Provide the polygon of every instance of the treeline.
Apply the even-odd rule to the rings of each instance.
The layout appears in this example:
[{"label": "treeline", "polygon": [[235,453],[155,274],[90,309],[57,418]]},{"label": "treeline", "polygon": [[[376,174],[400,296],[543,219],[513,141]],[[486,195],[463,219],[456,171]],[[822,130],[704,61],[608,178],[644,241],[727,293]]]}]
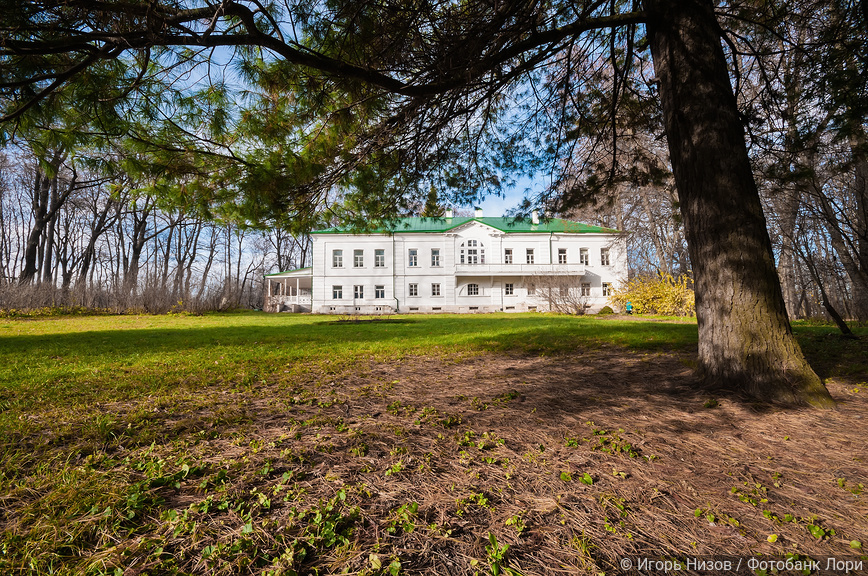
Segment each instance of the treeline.
[{"label": "treeline", "polygon": [[[771,241],[786,308],[791,318],[819,317],[868,321],[868,108],[864,69],[868,11],[859,16],[853,4],[791,3],[787,17],[768,30],[760,31],[747,27],[729,45],[734,63],[731,74],[745,131],[749,155]],[[690,274],[691,266],[668,147],[661,140],[663,111],[655,89],[622,97],[623,110],[611,116],[605,135],[592,123],[579,132],[575,154],[564,162],[566,177],[561,184],[562,198],[577,190],[579,200],[587,200],[584,208],[566,207],[565,213],[593,223],[629,231],[631,274],[649,276]],[[597,80],[602,87],[617,84],[617,69],[604,67]],[[722,245],[717,249],[737,267],[746,260],[736,253],[725,253]],[[656,77],[648,62],[640,61],[636,64],[647,79]],[[735,247],[745,245],[738,229],[731,231],[728,240]],[[728,164],[728,151],[720,150],[720,163]],[[696,176],[700,183],[712,171],[699,171]],[[747,24],[731,21],[734,31]],[[711,221],[724,218],[726,214],[716,214]]]},{"label": "treeline", "polygon": [[263,274],[310,265],[310,239],[306,236],[294,236],[277,227],[251,228],[236,220],[205,213],[197,207],[171,203],[153,193],[141,192],[145,188],[125,174],[108,176],[89,159],[59,149],[38,155],[32,150],[9,147],[0,156],[0,309],[31,309],[43,307],[74,306],[122,311],[163,312],[171,310],[196,311],[263,307]]},{"label": "treeline", "polygon": [[[806,176],[809,182],[763,180],[762,196],[763,208],[769,227],[787,311],[791,318],[853,319],[862,322],[868,321],[868,195],[865,184],[868,166],[865,161],[852,162],[853,156],[841,147],[830,146],[825,157]],[[631,278],[692,275],[674,187],[669,181],[660,186],[626,186],[592,208],[571,211],[570,216],[591,223],[627,231]]]}]

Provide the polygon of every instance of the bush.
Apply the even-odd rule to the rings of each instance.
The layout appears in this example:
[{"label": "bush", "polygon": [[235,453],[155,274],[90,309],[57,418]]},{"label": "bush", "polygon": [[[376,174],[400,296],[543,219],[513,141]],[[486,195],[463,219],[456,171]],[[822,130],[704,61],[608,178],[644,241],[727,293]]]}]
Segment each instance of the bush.
[{"label": "bush", "polygon": [[609,315],[614,314],[614,310],[609,306],[605,306],[598,311],[598,315]]},{"label": "bush", "polygon": [[630,301],[635,312],[641,314],[656,314],[672,316],[695,316],[695,298],[691,279],[686,275],[682,275],[675,278],[668,274],[659,274],[655,276],[648,275],[636,278],[619,288],[609,300],[612,305],[623,310],[626,306],[626,302]]}]

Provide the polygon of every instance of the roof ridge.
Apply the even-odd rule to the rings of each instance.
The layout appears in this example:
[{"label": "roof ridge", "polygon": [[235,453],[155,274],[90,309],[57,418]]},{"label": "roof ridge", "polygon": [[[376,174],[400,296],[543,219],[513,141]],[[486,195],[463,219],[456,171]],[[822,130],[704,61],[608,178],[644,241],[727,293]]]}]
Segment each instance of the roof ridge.
[{"label": "roof ridge", "polygon": [[388,227],[383,225],[371,230],[354,231],[348,228],[336,227],[313,231],[314,234],[379,234],[412,233],[443,233],[471,222],[478,222],[505,233],[621,233],[617,230],[560,218],[549,218],[534,225],[530,219],[524,217],[490,216],[473,217],[465,216],[442,217],[420,216],[397,217],[389,223]]}]

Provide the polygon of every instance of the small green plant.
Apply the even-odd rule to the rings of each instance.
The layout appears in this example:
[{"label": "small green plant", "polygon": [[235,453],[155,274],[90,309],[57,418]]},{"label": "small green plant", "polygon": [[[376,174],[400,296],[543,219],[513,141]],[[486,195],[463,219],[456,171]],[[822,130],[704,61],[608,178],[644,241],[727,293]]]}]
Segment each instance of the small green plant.
[{"label": "small green plant", "polygon": [[447,415],[439,421],[440,425],[447,429],[455,427],[462,423],[462,417],[459,415]]},{"label": "small green plant", "polygon": [[498,576],[505,573],[508,576],[522,576],[520,572],[508,566],[507,554],[510,547],[509,544],[499,545],[494,533],[489,533],[489,543],[486,547],[487,557],[492,576]]},{"label": "small green plant", "polygon": [[589,444],[592,450],[604,452],[611,454],[622,454],[633,458],[641,456],[639,450],[621,436],[626,432],[622,429],[613,431],[597,428],[593,420],[586,423],[591,429],[592,435],[590,439],[585,439]]},{"label": "small green plant", "polygon": [[740,523],[736,518],[727,514],[720,512],[716,513],[710,509],[698,508],[694,511],[694,516],[697,518],[704,517],[710,525],[718,525],[722,523],[728,524],[734,527],[739,527]]},{"label": "small green plant", "polygon": [[836,535],[836,531],[833,529],[827,529],[815,524],[813,520],[805,526],[812,536],[818,540],[825,540],[830,538]]},{"label": "small green plant", "polygon": [[386,470],[385,475],[390,476],[399,474],[405,470],[405,463],[400,459],[399,461],[393,464]]},{"label": "small green plant", "polygon": [[516,531],[519,536],[522,534],[526,527],[525,523],[520,515],[516,514],[507,519],[505,523],[506,526],[512,526]]},{"label": "small green plant", "polygon": [[387,527],[387,532],[391,534],[396,534],[399,530],[407,534],[412,533],[416,527],[414,520],[418,511],[419,505],[415,502],[409,502],[400,506],[393,514],[391,519]]},{"label": "small green plant", "polygon": [[[384,571],[383,561],[378,554],[371,553],[368,560],[371,567],[375,572],[375,574],[387,574],[390,576],[400,576],[402,569],[400,559],[394,557],[391,562],[386,566]],[[364,571],[362,572],[366,573],[368,572]]]},{"label": "small green plant", "polygon": [[847,482],[845,478],[837,478],[836,481],[839,487],[857,496],[861,494],[864,490],[864,486],[862,482],[848,487]]}]

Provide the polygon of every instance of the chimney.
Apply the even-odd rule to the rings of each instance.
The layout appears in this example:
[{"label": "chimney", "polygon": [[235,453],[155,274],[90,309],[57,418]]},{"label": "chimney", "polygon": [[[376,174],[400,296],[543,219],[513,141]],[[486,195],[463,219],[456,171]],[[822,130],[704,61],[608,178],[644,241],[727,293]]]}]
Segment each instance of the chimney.
[{"label": "chimney", "polygon": [[475,211],[475,218],[482,218],[483,216],[483,210],[480,208],[476,208]]},{"label": "chimney", "polygon": [[448,218],[453,218],[453,212],[452,208],[447,208],[445,213],[445,217]]},{"label": "chimney", "polygon": [[539,218],[539,214],[537,210],[533,210],[531,217],[533,226],[534,225],[538,225],[540,222]]}]

